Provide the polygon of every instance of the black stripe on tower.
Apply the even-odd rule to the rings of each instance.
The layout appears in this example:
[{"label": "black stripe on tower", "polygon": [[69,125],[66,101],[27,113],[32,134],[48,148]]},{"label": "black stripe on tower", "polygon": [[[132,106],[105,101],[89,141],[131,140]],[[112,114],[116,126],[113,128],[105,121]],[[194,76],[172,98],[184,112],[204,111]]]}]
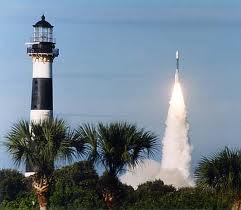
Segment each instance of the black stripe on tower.
[{"label": "black stripe on tower", "polygon": [[32,81],[32,93],[31,110],[53,110],[53,95],[52,82],[52,78],[33,78]]}]

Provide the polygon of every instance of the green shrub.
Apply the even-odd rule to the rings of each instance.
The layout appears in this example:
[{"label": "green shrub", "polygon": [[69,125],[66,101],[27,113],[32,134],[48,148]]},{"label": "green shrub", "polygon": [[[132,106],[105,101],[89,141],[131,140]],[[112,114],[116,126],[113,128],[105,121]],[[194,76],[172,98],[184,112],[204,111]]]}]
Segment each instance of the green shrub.
[{"label": "green shrub", "polygon": [[82,161],[69,166],[64,167],[55,171],[54,176],[55,180],[50,197],[50,207],[66,207],[68,208],[85,210],[90,209],[104,209],[105,205],[102,199],[97,190],[97,184],[99,180],[98,174],[96,172],[93,166],[90,162],[86,161]]}]

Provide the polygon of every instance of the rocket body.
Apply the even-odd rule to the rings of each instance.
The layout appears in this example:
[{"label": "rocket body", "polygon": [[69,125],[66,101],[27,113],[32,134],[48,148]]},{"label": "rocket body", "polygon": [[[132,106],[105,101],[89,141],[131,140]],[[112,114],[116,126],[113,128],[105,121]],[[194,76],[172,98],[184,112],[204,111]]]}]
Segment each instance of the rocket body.
[{"label": "rocket body", "polygon": [[176,66],[175,79],[175,83],[178,82],[179,82],[179,52],[177,49],[176,54]]}]

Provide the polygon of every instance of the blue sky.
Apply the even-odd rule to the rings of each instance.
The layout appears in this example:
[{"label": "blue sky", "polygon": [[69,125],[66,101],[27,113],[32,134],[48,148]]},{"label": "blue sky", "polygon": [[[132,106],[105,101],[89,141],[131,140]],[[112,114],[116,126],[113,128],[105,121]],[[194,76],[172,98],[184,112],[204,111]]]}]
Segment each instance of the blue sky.
[{"label": "blue sky", "polygon": [[[32,67],[31,59],[26,55],[26,47],[24,43],[28,41],[32,34],[32,25],[39,20],[43,12],[49,22],[53,25],[57,44],[60,49],[60,55],[54,62],[54,112],[56,116],[63,117],[75,126],[83,122],[91,122],[119,120],[134,122],[155,132],[162,138],[164,131],[169,99],[173,82],[175,69],[175,52],[178,48],[181,53],[181,75],[189,113],[190,131],[190,139],[193,146],[193,163],[194,167],[200,158],[226,146],[240,146],[241,132],[241,1],[216,1],[205,0],[201,1],[185,0],[181,1],[175,0],[166,1],[158,0],[73,0],[57,1],[9,0],[0,2],[0,73],[0,96],[1,102],[0,134],[2,140],[12,124],[20,119],[29,119],[31,89]],[[11,167],[12,163],[8,155],[2,147],[0,167]]]}]

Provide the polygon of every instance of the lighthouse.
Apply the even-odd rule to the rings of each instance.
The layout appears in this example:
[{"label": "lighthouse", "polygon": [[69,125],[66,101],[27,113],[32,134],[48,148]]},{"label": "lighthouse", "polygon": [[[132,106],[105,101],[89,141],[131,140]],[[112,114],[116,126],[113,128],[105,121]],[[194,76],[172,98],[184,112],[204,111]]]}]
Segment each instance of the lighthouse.
[{"label": "lighthouse", "polygon": [[40,20],[33,26],[34,31],[33,32],[33,36],[28,44],[27,53],[32,59],[33,66],[32,83],[32,91],[31,106],[30,121],[35,123],[39,123],[42,121],[53,117],[53,93],[52,70],[52,65],[54,58],[59,55],[59,49],[55,48],[55,40],[53,37],[53,27],[50,23],[45,20],[45,16],[43,15]]},{"label": "lighthouse", "polygon": [[[53,37],[53,27],[50,23],[45,20],[45,16],[43,15],[40,21],[33,25],[33,35],[29,43],[25,43],[28,45],[27,49],[27,53],[32,59],[33,66],[32,81],[31,111],[30,114],[30,122],[37,123],[48,119],[53,117],[53,95],[52,66],[54,58],[59,55],[59,49],[55,48],[55,40]],[[26,169],[26,176],[31,175],[33,170],[27,164]]]}]

